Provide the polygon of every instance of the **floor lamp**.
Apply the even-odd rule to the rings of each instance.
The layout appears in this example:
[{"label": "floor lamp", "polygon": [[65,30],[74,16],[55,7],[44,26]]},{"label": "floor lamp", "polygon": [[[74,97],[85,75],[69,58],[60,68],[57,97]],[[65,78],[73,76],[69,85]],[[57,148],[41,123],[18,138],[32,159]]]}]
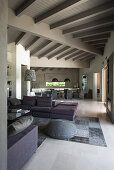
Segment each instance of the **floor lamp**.
[{"label": "floor lamp", "polygon": [[[31,70],[27,69],[25,72],[25,81],[35,82],[36,81],[36,77],[35,70]],[[32,85],[30,83],[30,94],[32,91]]]}]

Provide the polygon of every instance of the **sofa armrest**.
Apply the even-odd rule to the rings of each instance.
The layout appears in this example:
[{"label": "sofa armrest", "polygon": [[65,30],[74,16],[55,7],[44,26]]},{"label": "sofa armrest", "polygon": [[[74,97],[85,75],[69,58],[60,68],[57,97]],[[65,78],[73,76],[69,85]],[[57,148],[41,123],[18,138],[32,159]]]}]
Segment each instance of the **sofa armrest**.
[{"label": "sofa armrest", "polygon": [[36,150],[37,149],[38,139],[38,127],[33,125],[30,126],[20,133],[16,135],[12,136],[9,136],[8,139],[8,155],[7,153],[8,161],[8,168],[6,169],[10,170],[14,169],[18,170],[22,169],[22,168],[24,165],[30,158]]}]

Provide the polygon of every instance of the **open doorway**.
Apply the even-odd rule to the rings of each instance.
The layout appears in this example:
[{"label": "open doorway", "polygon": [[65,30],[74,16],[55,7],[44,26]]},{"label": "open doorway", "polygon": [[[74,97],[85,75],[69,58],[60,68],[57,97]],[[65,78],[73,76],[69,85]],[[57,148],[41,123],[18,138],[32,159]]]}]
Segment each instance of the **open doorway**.
[{"label": "open doorway", "polygon": [[24,80],[25,74],[26,69],[27,71],[27,66],[25,65],[21,65],[21,96],[23,99],[23,96],[27,96],[27,81]]},{"label": "open doorway", "polygon": [[107,68],[106,67],[102,69],[102,103],[103,101],[105,105],[106,103],[106,91],[107,87],[106,89],[107,83]]},{"label": "open doorway", "polygon": [[100,73],[94,73],[93,76],[93,99],[98,100],[100,100],[100,92],[101,94],[100,89]]}]

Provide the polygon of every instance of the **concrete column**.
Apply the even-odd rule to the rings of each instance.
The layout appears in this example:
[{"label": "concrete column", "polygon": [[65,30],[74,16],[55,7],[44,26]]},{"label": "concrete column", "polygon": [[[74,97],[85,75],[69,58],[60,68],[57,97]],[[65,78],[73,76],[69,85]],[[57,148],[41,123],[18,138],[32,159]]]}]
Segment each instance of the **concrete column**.
[{"label": "concrete column", "polygon": [[7,14],[8,4],[7,0],[0,0],[0,170],[7,170],[7,88],[6,84],[7,78]]}]

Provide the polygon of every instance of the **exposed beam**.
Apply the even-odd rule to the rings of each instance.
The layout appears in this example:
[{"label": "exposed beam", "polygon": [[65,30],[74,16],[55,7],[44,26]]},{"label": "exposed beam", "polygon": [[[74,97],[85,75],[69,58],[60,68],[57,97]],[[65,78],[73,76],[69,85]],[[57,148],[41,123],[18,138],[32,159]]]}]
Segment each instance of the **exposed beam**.
[{"label": "exposed beam", "polygon": [[85,52],[82,51],[78,51],[74,53],[65,58],[65,60],[69,60],[70,59],[83,53]]},{"label": "exposed beam", "polygon": [[83,12],[67,18],[54,23],[50,25],[50,29],[52,29],[68,24],[72,24],[70,23],[76,22],[90,18],[106,12],[109,11],[114,8],[114,1],[112,0],[112,1],[105,3],[101,5],[95,7]]},{"label": "exposed beam", "polygon": [[22,14],[29,6],[33,4],[36,0],[25,0],[15,11],[15,15],[18,16]]},{"label": "exposed beam", "polygon": [[63,29],[63,34],[66,34],[75,32],[79,32],[83,30],[84,30],[84,31],[88,29],[97,27],[109,24],[114,23],[114,15],[112,16],[106,17],[102,19],[93,21],[86,24],[84,24],[77,26],[64,30]]},{"label": "exposed beam", "polygon": [[57,61],[58,60],[62,58],[67,56],[68,55],[73,53],[77,51],[77,49],[73,49],[65,53],[60,55],[60,56],[57,57]]},{"label": "exposed beam", "polygon": [[35,37],[25,48],[25,50],[29,50],[31,46],[32,47],[40,38],[41,37]]},{"label": "exposed beam", "polygon": [[89,44],[94,45],[103,44],[107,43],[108,40],[106,39],[102,40],[99,40],[90,42]]},{"label": "exposed beam", "polygon": [[86,52],[83,52],[83,53],[79,55],[74,58],[73,57],[73,61],[77,60],[82,57],[88,55]]},{"label": "exposed beam", "polygon": [[35,23],[40,22],[45,19],[49,18],[49,17],[54,15],[60,12],[66,11],[67,10],[73,7],[76,7],[81,4],[89,0],[66,0],[66,1],[60,4],[46,12],[36,17],[35,18]]},{"label": "exposed beam", "polygon": [[110,33],[106,33],[106,34],[99,35],[88,37],[82,38],[81,40],[85,42],[88,42],[97,40],[101,40],[106,39],[110,37]]},{"label": "exposed beam", "polygon": [[21,44],[21,42],[24,38],[26,34],[25,32],[22,32],[17,38],[15,41],[15,43],[17,46],[20,42]]},{"label": "exposed beam", "polygon": [[87,54],[86,52],[73,59],[73,61],[79,60],[90,55],[91,54]]},{"label": "exposed beam", "polygon": [[114,30],[114,25],[111,25],[107,27],[98,28],[100,29],[95,29],[88,31],[80,32],[82,33],[73,34],[73,38],[80,38],[89,36],[102,34],[107,33]]},{"label": "exposed beam", "polygon": [[95,48],[105,47],[105,44],[97,44],[93,46],[97,47]]},{"label": "exposed beam", "polygon": [[83,62],[87,60],[95,59],[95,56],[91,55],[91,56],[83,58],[84,59],[80,59],[80,61],[84,61]]},{"label": "exposed beam", "polygon": [[71,47],[67,46],[54,53],[48,56],[48,59],[50,59],[63,52],[69,49]]},{"label": "exposed beam", "polygon": [[51,43],[53,42],[49,40],[46,41],[46,42],[41,45],[31,52],[31,55],[35,55],[37,52],[41,50],[47,46]]},{"label": "exposed beam", "polygon": [[49,25],[43,22],[42,22],[38,24],[34,24],[33,18],[25,15],[23,15],[20,17],[15,16],[15,15],[12,9],[9,8],[8,11],[8,26],[11,26],[17,29],[22,30],[24,31],[22,32],[27,32],[40,37],[43,37],[52,41],[56,41],[58,43],[65,44],[67,46],[71,46],[72,48],[76,48],[80,50],[85,50],[83,51],[89,52],[93,54],[97,54],[102,55],[100,50],[98,50],[91,46],[86,43],[83,42],[79,39],[74,39],[70,36],[66,35],[68,36],[63,35],[61,30],[59,29],[53,30],[55,31],[50,30]]},{"label": "exposed beam", "polygon": [[59,47],[63,45],[59,43],[58,43],[56,44],[52,47],[43,52],[44,53],[39,54],[38,58],[42,58],[43,57],[51,52],[52,52]]}]

